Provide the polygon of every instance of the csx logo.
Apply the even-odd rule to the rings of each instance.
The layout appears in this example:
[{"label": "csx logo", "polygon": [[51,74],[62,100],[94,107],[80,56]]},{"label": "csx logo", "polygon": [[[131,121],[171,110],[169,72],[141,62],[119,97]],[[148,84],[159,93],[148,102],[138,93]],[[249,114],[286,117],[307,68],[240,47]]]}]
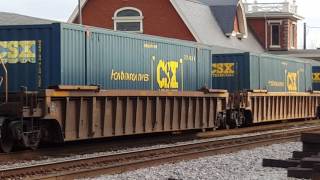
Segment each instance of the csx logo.
[{"label": "csx logo", "polygon": [[179,84],[177,80],[177,71],[179,67],[179,62],[177,61],[166,61],[160,60],[157,66],[157,82],[160,89],[177,89],[179,88]]},{"label": "csx logo", "polygon": [[235,64],[233,63],[213,63],[212,66],[212,76],[215,77],[231,77],[235,75],[235,69],[234,71]]},{"label": "csx logo", "polygon": [[287,75],[287,85],[288,91],[297,91],[297,81],[298,77],[297,73],[289,72]]},{"label": "csx logo", "polygon": [[36,63],[36,41],[0,41],[0,58],[6,63],[14,64],[17,63]]},{"label": "csx logo", "polygon": [[314,82],[320,82],[320,73],[313,73],[313,77],[312,78]]}]

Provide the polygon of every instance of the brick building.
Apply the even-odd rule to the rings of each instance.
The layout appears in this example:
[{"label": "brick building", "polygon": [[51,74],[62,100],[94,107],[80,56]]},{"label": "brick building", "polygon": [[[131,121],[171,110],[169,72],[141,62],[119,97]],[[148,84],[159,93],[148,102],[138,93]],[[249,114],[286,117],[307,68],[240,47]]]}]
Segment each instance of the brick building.
[{"label": "brick building", "polygon": [[279,3],[259,3],[256,1],[253,3],[244,3],[246,12],[247,21],[249,26],[253,31],[259,41],[267,51],[285,51],[297,49],[297,21],[303,19],[302,17],[297,14],[297,7],[295,3],[295,0],[291,1],[286,1]]},{"label": "brick building", "polygon": [[[223,47],[221,50],[228,48],[237,51],[239,50],[244,51],[263,52],[264,50],[262,46],[247,26],[245,15],[244,7],[241,1],[237,0],[158,0],[150,2],[150,0],[83,0],[81,4],[82,10],[82,21],[84,25],[94,26],[123,31],[128,31],[147,34],[193,41],[206,44]],[[78,23],[78,16],[79,12],[76,7],[68,22]]]}]

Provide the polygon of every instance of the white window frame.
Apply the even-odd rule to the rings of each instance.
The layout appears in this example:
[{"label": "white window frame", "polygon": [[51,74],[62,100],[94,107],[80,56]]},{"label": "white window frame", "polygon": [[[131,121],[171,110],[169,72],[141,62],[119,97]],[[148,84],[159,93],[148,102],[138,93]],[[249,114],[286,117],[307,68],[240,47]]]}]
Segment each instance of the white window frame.
[{"label": "white window frame", "polygon": [[292,22],[291,30],[290,37],[290,45],[291,49],[295,49],[296,48],[295,45],[297,38],[296,40],[295,35],[297,31],[297,23],[296,22]]},{"label": "white window frame", "polygon": [[236,33],[236,36],[239,38],[247,38],[248,35],[247,22],[245,14],[245,7],[243,5],[242,1],[239,1],[238,6],[237,4],[236,17],[238,18],[237,20],[239,25],[239,29],[240,33]]},{"label": "white window frame", "polygon": [[242,2],[243,1],[239,1],[239,3],[237,5],[236,11],[236,15],[239,27],[239,32],[235,32],[233,29],[232,33],[228,33],[224,34],[228,37],[230,37],[232,36],[236,37],[240,39],[246,39],[248,36],[247,21],[246,19],[244,6]]},{"label": "white window frame", "polygon": [[[138,9],[133,7],[124,7],[115,11],[113,18],[112,18],[114,22],[114,30],[117,31],[117,23],[124,22],[136,22],[140,23],[140,30],[138,31],[122,31],[125,32],[130,32],[143,33],[143,20],[144,18],[141,10]],[[117,14],[122,11],[124,11],[125,10],[132,10],[136,11],[141,15],[139,16],[118,17]]]},{"label": "white window frame", "polygon": [[[281,34],[280,34],[282,22],[281,20],[269,20],[268,23],[270,26],[270,46],[268,47],[273,48],[281,48]],[[278,26],[279,28],[279,35],[278,33],[279,39],[279,45],[274,45],[272,41],[273,37],[272,27],[274,26]]]}]

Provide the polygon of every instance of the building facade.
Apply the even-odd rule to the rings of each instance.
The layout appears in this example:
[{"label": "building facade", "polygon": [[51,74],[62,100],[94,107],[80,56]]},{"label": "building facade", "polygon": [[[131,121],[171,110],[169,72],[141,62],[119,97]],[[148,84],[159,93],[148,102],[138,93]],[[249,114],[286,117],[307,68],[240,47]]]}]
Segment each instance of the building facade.
[{"label": "building facade", "polygon": [[297,6],[294,1],[286,1],[279,3],[260,3],[255,0],[254,3],[244,3],[248,25],[252,30],[263,47],[268,51],[286,51],[293,50],[297,49],[297,22],[303,18],[297,14]]},{"label": "building facade", "polygon": [[[150,2],[150,0],[88,0],[83,4],[82,15],[83,19],[82,20],[83,24],[87,25],[122,31],[130,31],[153,35],[174,38],[192,41],[196,41],[193,36],[179,15],[171,4],[169,0],[158,0]],[[79,23],[78,15],[76,18],[69,20],[70,22]]]},{"label": "building facade", "polygon": [[[297,48],[297,21],[303,18],[297,14],[297,7],[294,2],[272,3],[260,3],[256,1],[253,3],[242,2],[241,0],[159,0],[150,2],[149,0],[82,0],[81,5],[82,19],[83,25],[96,26],[121,31],[127,31],[179,39],[192,41],[196,41],[201,43],[233,49],[239,49],[243,51],[263,52],[264,51],[284,51]],[[68,21],[74,23],[79,23],[79,9],[76,8]]]}]

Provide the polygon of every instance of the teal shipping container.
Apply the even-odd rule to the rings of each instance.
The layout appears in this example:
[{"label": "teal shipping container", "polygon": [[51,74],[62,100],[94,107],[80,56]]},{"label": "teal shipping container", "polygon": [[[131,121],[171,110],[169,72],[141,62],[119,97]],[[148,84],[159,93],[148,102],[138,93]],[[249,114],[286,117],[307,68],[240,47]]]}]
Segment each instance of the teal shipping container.
[{"label": "teal shipping container", "polygon": [[237,54],[214,54],[212,58],[212,88],[221,89],[226,89],[230,92],[237,92],[245,90],[266,90],[270,92],[304,92],[312,90],[312,64],[308,62],[299,59],[283,57],[275,55],[258,54],[250,53],[241,53]]},{"label": "teal shipping container", "polygon": [[[132,33],[117,32],[105,29],[62,23],[55,23],[44,25],[0,26],[0,56],[7,65],[9,76],[9,91],[18,91],[22,85],[31,90],[44,89],[56,85],[99,85],[104,89],[130,89],[187,91],[197,90],[204,86],[211,87],[211,58],[212,52],[210,47],[197,43]],[[2,76],[4,70],[0,70]]]}]

